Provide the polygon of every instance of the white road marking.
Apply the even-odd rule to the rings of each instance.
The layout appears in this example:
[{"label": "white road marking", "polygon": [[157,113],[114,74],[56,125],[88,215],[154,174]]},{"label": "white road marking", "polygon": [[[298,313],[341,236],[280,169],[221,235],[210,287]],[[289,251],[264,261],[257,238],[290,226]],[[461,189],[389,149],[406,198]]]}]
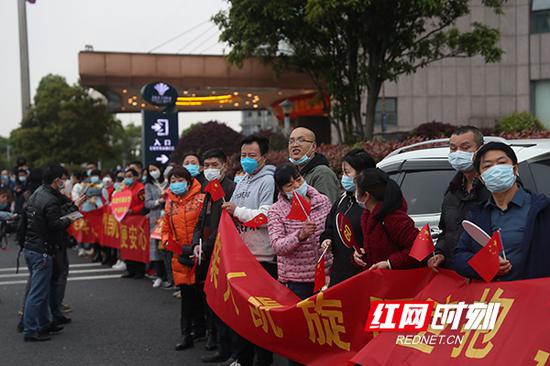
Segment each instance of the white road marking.
[{"label": "white road marking", "polygon": [[[68,281],[76,281],[93,280],[112,279],[121,278],[120,274],[115,274],[117,275],[104,275],[96,276],[74,277],[70,277],[69,276]],[[0,286],[26,284],[27,280],[19,280],[15,281],[6,281],[0,282]]]},{"label": "white road marking", "polygon": [[[76,274],[96,273],[99,272],[119,272],[117,273],[123,272],[119,270],[115,270],[111,268],[98,268],[96,269],[95,269],[73,270],[69,269],[69,276]],[[28,277],[29,273],[27,271],[26,273],[12,274],[0,274],[0,279],[7,278]]]},{"label": "white road marking", "polygon": [[[100,267],[102,263],[82,263],[80,264],[70,264],[69,267],[70,268],[93,267]],[[16,271],[16,267],[11,267],[13,268],[0,268],[0,272],[7,272],[11,271],[14,272]],[[26,265],[22,259],[21,264],[19,269],[20,273],[22,271],[28,271]]]}]

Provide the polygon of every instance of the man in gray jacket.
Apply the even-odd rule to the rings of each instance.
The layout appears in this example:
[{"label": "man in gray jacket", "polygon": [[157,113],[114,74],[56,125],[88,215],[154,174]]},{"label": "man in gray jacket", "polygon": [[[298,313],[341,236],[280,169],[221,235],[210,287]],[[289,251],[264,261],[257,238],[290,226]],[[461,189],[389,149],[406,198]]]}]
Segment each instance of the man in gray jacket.
[{"label": "man in gray jacket", "polygon": [[307,128],[299,127],[294,129],[290,135],[288,147],[289,157],[290,162],[296,165],[308,184],[329,198],[333,204],[340,196],[340,183],[336,175],[328,165],[329,163],[325,156],[316,152],[317,145],[315,133]]},{"label": "man in gray jacket", "polygon": [[[274,178],[275,166],[267,165],[265,156],[269,149],[269,142],[266,138],[257,136],[248,136],[241,142],[241,166],[246,174],[242,181],[238,183],[229,202],[223,204],[222,208],[239,221],[236,225],[240,235],[244,242],[262,266],[273,278],[277,279],[277,265],[275,259],[275,254],[271,246],[266,225],[255,228],[247,227],[241,224],[253,219],[260,214],[267,215],[274,199],[275,185]],[[250,365],[254,354],[250,343],[239,336],[235,332],[232,344],[231,357],[223,365],[229,365],[237,359],[241,365]],[[256,346],[256,360],[254,365],[270,365],[273,361],[273,354]]]}]

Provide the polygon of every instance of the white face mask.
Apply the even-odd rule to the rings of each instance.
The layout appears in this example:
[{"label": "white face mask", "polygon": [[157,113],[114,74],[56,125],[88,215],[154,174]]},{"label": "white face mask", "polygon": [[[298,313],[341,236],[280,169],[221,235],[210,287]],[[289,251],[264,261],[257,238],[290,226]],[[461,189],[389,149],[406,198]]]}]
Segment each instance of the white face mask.
[{"label": "white face mask", "polygon": [[153,170],[148,173],[152,176],[150,177],[152,177],[157,180],[160,176],[160,171],[158,170]]},{"label": "white face mask", "polygon": [[359,200],[357,196],[357,191],[355,194],[355,199],[357,203],[361,208],[365,209],[366,205],[366,202],[363,202]]},{"label": "white face mask", "polygon": [[221,176],[221,169],[205,169],[203,172],[205,177],[208,181],[213,181],[211,180],[217,179],[219,180]]}]

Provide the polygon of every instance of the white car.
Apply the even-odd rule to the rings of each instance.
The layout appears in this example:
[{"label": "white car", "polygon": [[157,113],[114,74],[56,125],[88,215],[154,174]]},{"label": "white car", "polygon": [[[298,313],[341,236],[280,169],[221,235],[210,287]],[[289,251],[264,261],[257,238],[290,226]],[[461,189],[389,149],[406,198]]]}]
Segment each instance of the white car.
[{"label": "white car", "polygon": [[[438,237],[439,231],[438,227],[443,197],[449,184],[456,172],[450,165],[447,158],[449,151],[449,139],[437,139],[403,147],[392,152],[376,165],[387,173],[400,185],[408,206],[408,212],[418,227],[429,224],[434,238]],[[485,142],[496,141],[503,142],[511,146],[518,157],[519,169],[519,174],[525,188],[533,192],[543,193],[550,196],[550,139],[516,140],[508,140],[498,137],[485,137]]]}]

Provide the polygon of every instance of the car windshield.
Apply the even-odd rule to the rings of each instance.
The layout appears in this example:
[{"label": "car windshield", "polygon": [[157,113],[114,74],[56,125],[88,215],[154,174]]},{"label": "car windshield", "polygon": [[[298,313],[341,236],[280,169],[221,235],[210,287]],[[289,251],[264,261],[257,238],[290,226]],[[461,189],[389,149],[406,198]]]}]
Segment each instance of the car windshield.
[{"label": "car windshield", "polygon": [[426,170],[424,171],[411,171],[406,173],[401,186],[402,191],[408,205],[408,213],[412,215],[429,214],[440,213],[444,194],[450,182],[456,173],[454,170]]},{"label": "car windshield", "polygon": [[534,163],[530,163],[531,171],[534,177],[535,182],[538,193],[542,193],[550,197],[550,184],[547,183],[550,181],[550,159],[545,160],[539,161]]}]

